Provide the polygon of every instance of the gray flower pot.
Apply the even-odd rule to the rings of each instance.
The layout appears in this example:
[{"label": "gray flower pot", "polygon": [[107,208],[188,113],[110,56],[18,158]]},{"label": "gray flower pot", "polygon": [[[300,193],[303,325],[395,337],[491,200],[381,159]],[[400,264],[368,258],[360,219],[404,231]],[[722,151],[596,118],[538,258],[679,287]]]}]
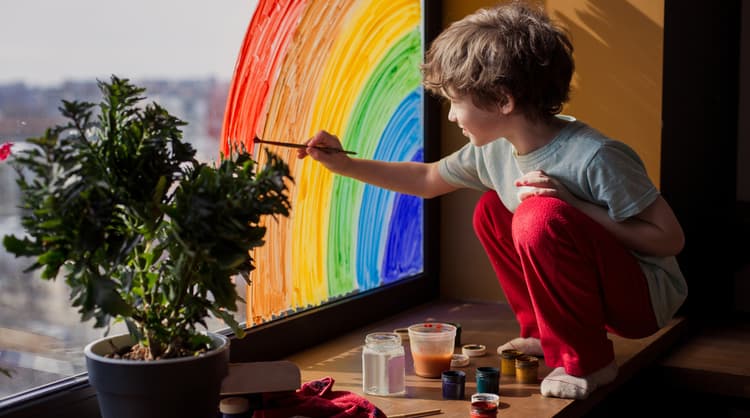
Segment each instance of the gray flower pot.
[{"label": "gray flower pot", "polygon": [[87,345],[84,350],[89,382],[96,391],[102,418],[213,418],[217,416],[222,380],[228,375],[229,351],[229,339],[223,335],[210,333],[215,348],[202,356],[150,361],[119,360],[105,357],[108,353],[115,351],[114,347],[133,345],[130,336],[126,334],[102,338]]}]

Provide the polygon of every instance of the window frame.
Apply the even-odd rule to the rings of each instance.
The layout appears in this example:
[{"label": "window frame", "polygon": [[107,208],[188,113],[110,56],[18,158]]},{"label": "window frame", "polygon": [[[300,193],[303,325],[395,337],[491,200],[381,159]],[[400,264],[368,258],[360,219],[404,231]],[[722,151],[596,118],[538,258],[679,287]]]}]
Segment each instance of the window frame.
[{"label": "window frame", "polygon": [[[282,359],[290,355],[350,331],[435,299],[439,297],[439,199],[424,200],[424,271],[418,275],[337,301],[264,324],[260,324],[246,330],[246,337],[237,339],[229,330],[217,331],[231,337],[230,362],[272,361]],[[100,417],[95,390],[89,385],[87,373],[82,373],[15,394],[0,401],[0,415],[9,418],[21,418],[45,416],[55,416],[61,418],[73,418]],[[440,158],[441,127],[441,103],[430,94],[424,94],[424,157],[426,162],[435,161]],[[423,44],[425,49],[442,28],[442,0],[422,0],[423,22]]]}]

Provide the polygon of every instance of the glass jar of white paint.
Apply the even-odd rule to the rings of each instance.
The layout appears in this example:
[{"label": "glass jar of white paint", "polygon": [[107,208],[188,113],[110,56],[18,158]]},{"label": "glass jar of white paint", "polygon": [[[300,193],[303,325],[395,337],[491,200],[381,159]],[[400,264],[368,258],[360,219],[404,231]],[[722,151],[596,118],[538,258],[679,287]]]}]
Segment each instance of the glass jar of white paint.
[{"label": "glass jar of white paint", "polygon": [[362,368],[363,390],[366,394],[382,396],[393,396],[405,394],[405,353],[401,336],[393,332],[377,332],[366,335],[362,356]]}]

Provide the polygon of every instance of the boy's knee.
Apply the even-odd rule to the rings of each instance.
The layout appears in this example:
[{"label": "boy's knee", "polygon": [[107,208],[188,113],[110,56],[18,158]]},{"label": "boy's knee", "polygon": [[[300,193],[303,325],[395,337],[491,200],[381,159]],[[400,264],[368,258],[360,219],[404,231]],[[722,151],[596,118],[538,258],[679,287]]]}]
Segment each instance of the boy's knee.
[{"label": "boy's knee", "polygon": [[514,214],[513,218],[512,227],[513,237],[516,242],[532,244],[538,242],[543,242],[547,240],[551,234],[558,235],[552,232],[558,230],[566,224],[569,217],[568,211],[574,208],[558,198],[536,196],[526,199],[519,205]]},{"label": "boy's knee", "polygon": [[473,227],[476,232],[485,229],[490,222],[494,215],[493,214],[497,213],[498,209],[503,206],[496,192],[491,190],[484,193],[483,194],[478,201],[475,207],[473,215]]}]

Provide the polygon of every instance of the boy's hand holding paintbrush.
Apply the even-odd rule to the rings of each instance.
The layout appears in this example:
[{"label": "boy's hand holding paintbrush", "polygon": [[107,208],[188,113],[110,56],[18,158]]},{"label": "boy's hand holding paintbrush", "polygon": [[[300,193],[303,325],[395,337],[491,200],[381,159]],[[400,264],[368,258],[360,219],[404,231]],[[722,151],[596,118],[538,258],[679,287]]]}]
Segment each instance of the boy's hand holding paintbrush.
[{"label": "boy's hand holding paintbrush", "polygon": [[300,148],[297,153],[298,158],[302,159],[308,155],[334,173],[355,179],[378,187],[406,194],[428,198],[433,196],[440,192],[455,190],[455,187],[438,178],[437,171],[437,162],[428,164],[411,161],[396,161],[376,160],[364,158],[350,158],[345,152],[325,151],[332,149],[341,150],[341,143],[337,137],[325,131],[320,131],[305,143],[305,148]]},{"label": "boy's hand holding paintbrush", "polygon": [[354,152],[343,150],[340,140],[336,136],[324,131],[319,131],[317,134],[305,142],[297,151],[297,158],[302,159],[309,155],[313,159],[323,164],[326,168],[335,173],[342,173],[345,169],[352,161],[347,154],[355,154]]},{"label": "boy's hand holding paintbrush", "polygon": [[320,145],[312,145],[308,144],[309,140],[305,143],[299,144],[301,143],[285,142],[279,141],[265,140],[255,136],[254,142],[264,144],[302,149],[306,148],[311,147],[322,150],[328,153],[342,153],[354,155],[357,153],[353,151],[344,150],[340,144],[336,147],[332,147]]}]

